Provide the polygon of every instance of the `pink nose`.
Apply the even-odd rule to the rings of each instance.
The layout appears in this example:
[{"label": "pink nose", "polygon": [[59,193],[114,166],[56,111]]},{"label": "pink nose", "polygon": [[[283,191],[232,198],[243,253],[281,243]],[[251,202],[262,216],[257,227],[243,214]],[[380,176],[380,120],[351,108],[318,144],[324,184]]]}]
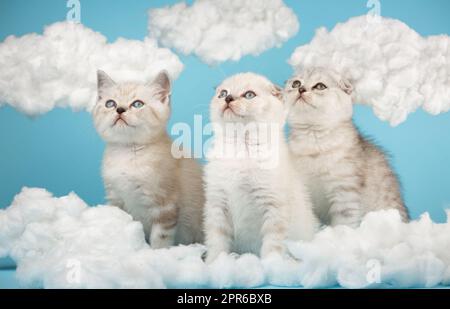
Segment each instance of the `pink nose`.
[{"label": "pink nose", "polygon": [[302,94],[306,92],[307,91],[304,87],[300,87],[298,91],[299,91],[300,94]]},{"label": "pink nose", "polygon": [[119,109],[118,107],[116,111],[119,115],[125,112],[126,110],[122,107],[119,107]]}]

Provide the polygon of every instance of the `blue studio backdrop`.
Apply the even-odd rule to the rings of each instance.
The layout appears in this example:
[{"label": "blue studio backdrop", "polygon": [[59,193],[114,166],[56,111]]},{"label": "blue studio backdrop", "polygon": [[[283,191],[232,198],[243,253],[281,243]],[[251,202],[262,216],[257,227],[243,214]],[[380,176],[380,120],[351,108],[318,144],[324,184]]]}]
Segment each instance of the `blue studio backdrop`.
[{"label": "blue studio backdrop", "polygon": [[[23,186],[45,188],[56,195],[65,195],[73,190],[90,205],[105,203],[100,167],[104,144],[96,133],[89,113],[57,108],[42,116],[30,118],[9,107],[2,106],[0,110],[0,208],[6,208]],[[450,131],[450,113],[434,116],[418,111],[410,115],[407,121],[397,127],[392,127],[376,118],[371,109],[365,106],[357,106],[354,119],[364,133],[372,137],[393,156],[392,163],[401,179],[407,205],[413,218],[428,211],[435,222],[446,221],[445,209],[450,206],[450,145],[448,135]],[[298,45],[309,43],[317,28],[323,26],[332,29],[337,23],[368,12],[367,0],[348,0],[336,2],[331,0],[285,0],[286,4],[296,12],[301,24],[299,33],[281,47],[272,49],[257,57],[245,56],[238,62],[227,62],[217,66],[208,66],[195,57],[179,55],[185,67],[180,77],[175,81],[172,98],[173,108],[171,123],[180,122],[193,123],[194,115],[202,115],[206,123],[208,119],[208,104],[214,93],[213,88],[226,77],[238,72],[252,71],[265,75],[277,84],[283,84],[293,71],[286,61]],[[177,0],[136,0],[130,1],[88,0],[81,1],[81,22],[88,27],[103,34],[112,42],[119,37],[142,40],[147,34],[147,9],[174,4]],[[0,0],[0,42],[10,35],[20,36],[32,32],[42,33],[44,26],[64,20],[68,11],[65,0]],[[399,19],[424,36],[444,33],[450,35],[450,1],[446,0],[385,0],[381,2],[381,16]]]}]

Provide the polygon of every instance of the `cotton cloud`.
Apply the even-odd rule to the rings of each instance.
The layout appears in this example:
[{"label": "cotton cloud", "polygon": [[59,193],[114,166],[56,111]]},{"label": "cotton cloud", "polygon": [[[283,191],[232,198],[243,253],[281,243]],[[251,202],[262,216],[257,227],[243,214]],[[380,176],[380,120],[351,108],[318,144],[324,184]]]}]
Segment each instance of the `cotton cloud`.
[{"label": "cotton cloud", "polygon": [[197,0],[190,6],[185,3],[180,3],[170,7],[153,9],[149,11],[149,28],[150,36],[156,38],[165,46],[174,48],[185,54],[195,54],[203,61],[209,64],[214,64],[230,60],[236,61],[246,55],[258,55],[268,49],[279,46],[297,33],[299,29],[299,23],[295,14],[282,0]]},{"label": "cotton cloud", "polygon": [[[395,287],[431,287],[441,284],[450,284],[450,220],[445,224],[434,224],[427,215],[409,224],[403,223],[396,211],[385,211],[367,215],[359,229],[344,227],[328,228],[321,230],[312,242],[296,242],[288,244],[291,254],[302,261],[272,256],[262,260],[250,254],[240,256],[222,254],[212,265],[207,265],[200,259],[205,250],[203,245],[180,246],[169,249],[153,250],[145,243],[142,225],[120,209],[108,206],[89,207],[73,193],[58,199],[45,190],[24,188],[9,208],[0,211],[0,257],[10,255],[17,263],[17,278],[26,287],[65,288],[200,288],[208,287],[227,288],[241,287],[247,288],[270,284],[285,286],[328,287],[339,285],[353,288],[386,286]],[[379,269],[379,276],[375,273],[374,278],[380,277],[381,283],[369,283],[367,275]]]},{"label": "cotton cloud", "polygon": [[450,285],[450,219],[450,211],[446,224],[434,224],[428,214],[424,214],[419,220],[408,223],[403,223],[397,211],[392,210],[368,214],[359,228],[355,229],[343,226],[332,228],[328,227],[319,233],[311,243],[298,243],[290,245],[291,253],[303,261],[301,273],[301,283],[306,287],[327,287],[337,285],[349,288],[385,287],[405,288],[418,287],[434,287],[438,285]]},{"label": "cotton cloud", "polygon": [[450,110],[450,37],[445,35],[422,37],[412,29],[400,21],[393,19],[379,17],[375,19],[364,16],[359,16],[337,25],[330,32],[323,28],[318,29],[314,38],[309,44],[299,47],[290,58],[290,64],[297,70],[307,67],[320,66],[334,69],[342,73],[353,82],[356,89],[355,100],[360,103],[371,105],[379,118],[389,122],[393,125],[397,125],[406,120],[408,114],[421,107],[426,111],[434,115]]},{"label": "cotton cloud", "polygon": [[153,250],[145,243],[142,225],[120,209],[109,206],[89,207],[73,193],[58,199],[45,190],[25,188],[16,196],[11,206],[5,210],[0,210],[0,257],[9,255],[17,262],[17,278],[25,287],[66,288],[152,288],[211,287],[251,287],[269,283],[290,284],[295,281],[293,269],[296,262],[282,260],[275,256],[266,261],[262,261],[253,255],[234,256],[230,255],[221,255],[212,265],[206,265],[201,257],[205,250],[202,245],[182,246],[161,250]]},{"label": "cotton cloud", "polygon": [[155,40],[148,38],[143,41],[119,39],[113,43],[108,43],[106,37],[80,24],[65,22],[59,22],[46,27],[43,34],[28,34],[21,37],[10,36],[0,43],[0,104],[8,104],[20,111],[32,116],[46,113],[56,106],[63,107],[70,107],[76,110],[89,109],[95,104],[96,90],[96,69],[103,69],[118,81],[150,79],[163,69],[167,70],[173,78],[177,77],[182,70],[183,66],[178,57],[167,49],[159,48]]}]

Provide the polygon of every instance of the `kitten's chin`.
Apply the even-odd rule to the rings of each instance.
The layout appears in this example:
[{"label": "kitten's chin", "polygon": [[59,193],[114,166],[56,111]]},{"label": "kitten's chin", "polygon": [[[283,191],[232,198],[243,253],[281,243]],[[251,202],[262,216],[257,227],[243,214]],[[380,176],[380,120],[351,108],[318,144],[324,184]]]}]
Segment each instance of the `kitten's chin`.
[{"label": "kitten's chin", "polygon": [[294,108],[298,108],[299,109],[303,112],[306,112],[316,110],[319,108],[309,100],[308,99],[303,97],[298,97],[300,98],[296,99],[292,105]]},{"label": "kitten's chin", "polygon": [[129,126],[128,122],[124,119],[122,118],[118,118],[113,122],[112,126],[114,127]]},{"label": "kitten's chin", "polygon": [[103,140],[107,143],[114,144],[123,145],[127,146],[132,144],[137,145],[144,145],[151,144],[156,142],[165,136],[165,127],[147,127],[142,125],[133,127],[125,125],[118,125],[109,128],[102,132],[101,136]]},{"label": "kitten's chin", "polygon": [[222,112],[222,116],[223,120],[227,121],[231,121],[242,120],[245,118],[244,116],[237,113],[230,107],[228,107]]}]

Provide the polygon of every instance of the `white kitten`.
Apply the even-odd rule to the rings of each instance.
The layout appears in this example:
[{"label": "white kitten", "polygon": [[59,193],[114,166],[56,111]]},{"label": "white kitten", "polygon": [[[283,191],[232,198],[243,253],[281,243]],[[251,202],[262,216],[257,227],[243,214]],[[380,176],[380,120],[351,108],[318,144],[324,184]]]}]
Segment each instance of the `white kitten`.
[{"label": "white kitten", "polygon": [[352,122],[353,107],[351,94],[352,90],[351,84],[334,71],[316,68],[297,75],[287,82],[284,93],[285,100],[290,107],[288,121],[291,130],[289,145],[296,158],[296,164],[299,170],[305,173],[308,180],[308,187],[312,193],[315,210],[324,223],[335,225],[343,224],[353,226],[358,226],[363,216],[369,211],[388,208],[396,208],[400,213],[405,221],[409,218],[401,196],[399,183],[384,154],[380,149],[362,137]]},{"label": "white kitten", "polygon": [[171,154],[171,141],[166,132],[166,125],[170,115],[170,82],[166,72],[161,72],[154,81],[147,84],[129,83],[117,84],[103,72],[98,71],[98,101],[93,111],[94,122],[98,132],[106,143],[102,173],[109,203],[119,207],[131,214],[133,218],[143,224],[147,239],[154,248],[168,247],[174,244],[186,244],[202,241],[202,210],[204,202],[201,170],[195,161],[188,159],[174,159]]},{"label": "white kitten", "polygon": [[[283,134],[286,113],[281,98],[281,91],[265,78],[251,73],[236,75],[227,79],[217,88],[217,92],[211,103],[211,118],[214,124],[215,135],[211,151],[210,160],[205,169],[206,198],[205,213],[205,233],[208,252],[207,262],[211,262],[222,252],[251,253],[260,254],[263,258],[272,253],[285,253],[284,240],[312,239],[317,226],[317,221],[313,214],[311,202],[298,174],[292,165],[290,155]],[[266,130],[270,127],[277,130]]]}]

